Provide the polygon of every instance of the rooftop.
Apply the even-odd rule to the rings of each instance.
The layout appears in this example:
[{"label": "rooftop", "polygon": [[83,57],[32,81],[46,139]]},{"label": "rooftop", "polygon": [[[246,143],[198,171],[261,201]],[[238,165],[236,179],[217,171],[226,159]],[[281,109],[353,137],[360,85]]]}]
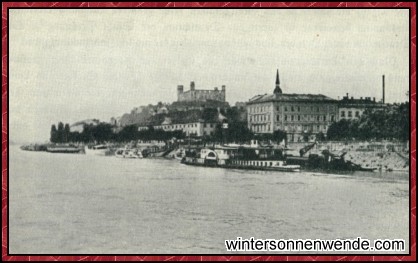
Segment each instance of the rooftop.
[{"label": "rooftop", "polygon": [[251,98],[247,104],[252,104],[264,102],[272,102],[276,101],[285,102],[337,102],[336,100],[321,94],[285,94],[281,93],[283,94],[270,94],[258,95]]},{"label": "rooftop", "polygon": [[367,97],[360,97],[360,99],[356,99],[353,97],[349,98],[348,96],[344,96],[343,99],[342,99],[337,102],[341,105],[371,105],[369,106],[376,105],[380,105],[383,103],[376,101],[376,99],[375,98]]}]

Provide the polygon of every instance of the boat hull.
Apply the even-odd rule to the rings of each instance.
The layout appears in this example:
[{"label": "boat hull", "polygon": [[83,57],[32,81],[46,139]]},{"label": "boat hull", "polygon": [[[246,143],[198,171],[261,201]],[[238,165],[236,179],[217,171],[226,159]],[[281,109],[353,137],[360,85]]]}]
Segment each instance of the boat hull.
[{"label": "boat hull", "polygon": [[85,153],[88,155],[103,156],[107,156],[111,155],[111,151],[108,149],[90,149],[86,147],[85,149]]},{"label": "boat hull", "polygon": [[52,153],[79,153],[81,150],[82,149],[76,148],[58,147],[47,147],[46,151]]},{"label": "boat hull", "polygon": [[142,159],[143,157],[142,153],[141,152],[137,150],[119,149],[115,152],[115,156],[118,158],[138,159]]},{"label": "boat hull", "polygon": [[[182,159],[182,163],[188,165],[206,167],[212,167],[232,169],[255,170],[271,171],[290,172],[300,172],[300,166],[296,165],[273,165],[269,166],[265,165],[248,165],[236,164],[228,162],[212,160],[203,159],[186,157]],[[258,161],[248,161],[249,163]]]}]

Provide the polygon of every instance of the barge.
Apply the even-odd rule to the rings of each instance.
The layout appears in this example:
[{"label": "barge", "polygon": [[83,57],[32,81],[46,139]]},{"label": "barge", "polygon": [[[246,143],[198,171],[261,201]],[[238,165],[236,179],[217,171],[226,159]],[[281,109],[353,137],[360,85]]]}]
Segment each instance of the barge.
[{"label": "barge", "polygon": [[53,145],[51,146],[47,146],[46,151],[52,153],[80,153],[82,149],[79,148],[75,146],[71,145]]}]

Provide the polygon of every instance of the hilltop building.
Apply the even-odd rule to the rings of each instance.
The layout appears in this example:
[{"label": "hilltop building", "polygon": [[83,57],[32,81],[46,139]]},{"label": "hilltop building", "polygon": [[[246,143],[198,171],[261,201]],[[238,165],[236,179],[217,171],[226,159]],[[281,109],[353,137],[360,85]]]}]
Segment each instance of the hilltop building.
[{"label": "hilltop building", "polygon": [[306,134],[312,141],[318,133],[326,134],[328,128],[338,117],[338,101],[320,94],[287,94],[283,92],[280,86],[279,73],[277,70],[275,88],[273,94],[256,95],[247,102],[247,114],[248,128],[255,133],[272,133],[277,130],[284,130],[287,134],[287,138],[289,142],[296,142],[303,141]]},{"label": "hilltop building", "polygon": [[196,90],[194,80],[190,84],[190,90],[184,91],[183,85],[179,85],[177,88],[177,101],[173,102],[169,107],[169,111],[184,111],[202,109],[208,108],[219,109],[225,109],[229,108],[229,104],[226,101],[226,88],[223,84],[220,91],[216,86],[213,90]]},{"label": "hilltop building", "polygon": [[199,137],[204,136],[209,136],[214,134],[217,124],[222,122],[225,118],[218,110],[214,109],[207,109],[203,110],[194,110],[171,112],[166,115],[156,115],[152,118],[146,123],[137,127],[139,131],[149,129],[150,126],[157,130],[158,129],[166,131],[175,131],[180,130],[184,132],[186,136],[195,136]]},{"label": "hilltop building", "polygon": [[100,120],[96,119],[88,119],[80,121],[74,123],[70,125],[70,132],[77,132],[82,133],[84,130],[84,126],[86,125],[90,125],[95,126],[99,124],[100,122]]},{"label": "hilltop building", "polygon": [[184,91],[184,89],[183,85],[178,85],[177,90],[177,101],[211,101],[209,100],[224,102],[226,101],[226,88],[223,84],[220,91],[217,86],[216,88],[215,86],[214,90],[196,90],[194,81],[193,80],[190,84],[190,90],[188,91]]}]

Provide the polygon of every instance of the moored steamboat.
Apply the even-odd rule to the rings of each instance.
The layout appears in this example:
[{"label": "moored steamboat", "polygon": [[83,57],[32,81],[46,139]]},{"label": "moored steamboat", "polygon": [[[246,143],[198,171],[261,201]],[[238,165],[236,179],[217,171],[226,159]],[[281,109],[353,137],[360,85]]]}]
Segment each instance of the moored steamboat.
[{"label": "moored steamboat", "polygon": [[260,170],[274,171],[295,172],[300,171],[300,165],[290,165],[286,164],[285,156],[283,153],[285,148],[270,146],[260,146],[256,140],[252,140],[250,145],[223,145],[205,148],[201,149],[200,152],[192,151],[186,151],[186,156],[182,159],[182,163],[188,165],[237,169]]}]

